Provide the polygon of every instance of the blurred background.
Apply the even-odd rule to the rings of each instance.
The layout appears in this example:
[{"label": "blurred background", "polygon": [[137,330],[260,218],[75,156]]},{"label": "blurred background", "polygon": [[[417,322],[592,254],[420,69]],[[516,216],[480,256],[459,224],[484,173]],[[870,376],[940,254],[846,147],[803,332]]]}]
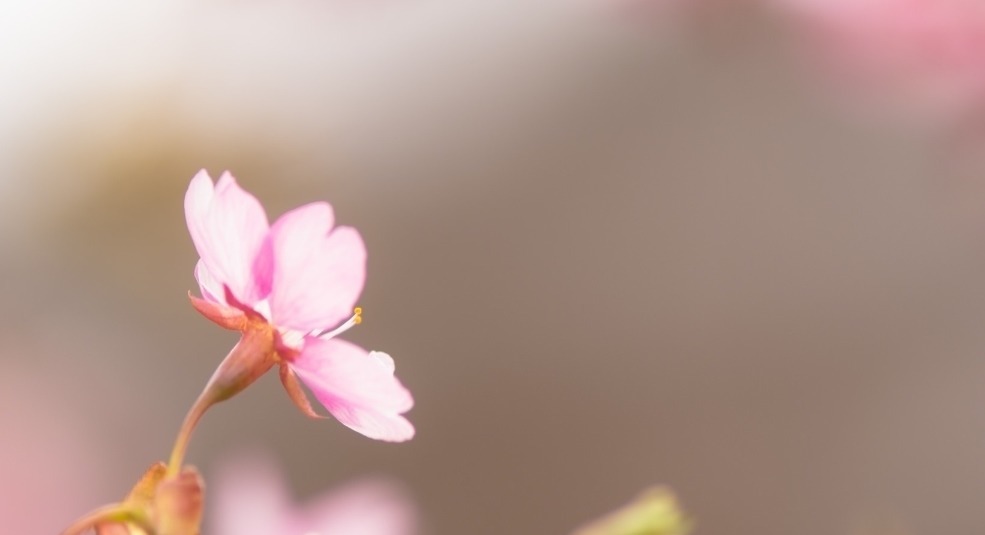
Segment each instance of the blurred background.
[{"label": "blurred background", "polygon": [[90,508],[121,498],[149,463],[166,457],[185,411],[236,338],[200,317],[187,302],[196,255],[184,225],[183,192],[196,170],[230,171],[265,204],[271,217],[311,200],[330,200],[341,223],[358,227],[370,250],[363,323],[346,337],[395,356],[398,375],[415,395],[416,439],[400,446],[371,441],[332,421],[312,422],[296,411],[273,376],[208,413],[188,455],[206,474],[242,448],[275,454],[299,501],[364,473],[394,477],[410,490],[428,534],[567,533],[656,482],[671,486],[698,521],[698,534],[969,533],[985,530],[979,502],[985,491],[985,166],[985,147],[969,126],[922,112],[914,119],[885,91],[886,110],[845,90],[796,15],[756,2],[495,1],[405,0],[400,2],[123,0],[0,2],[0,517],[12,533],[53,533]]}]

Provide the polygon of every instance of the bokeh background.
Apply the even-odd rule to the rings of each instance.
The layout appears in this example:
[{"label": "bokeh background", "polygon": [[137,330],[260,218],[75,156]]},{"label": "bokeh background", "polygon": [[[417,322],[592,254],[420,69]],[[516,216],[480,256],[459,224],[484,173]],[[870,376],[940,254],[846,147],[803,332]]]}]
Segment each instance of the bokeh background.
[{"label": "bokeh background", "polygon": [[363,324],[346,337],[395,356],[398,374],[415,394],[416,439],[400,446],[370,441],[332,421],[312,422],[296,411],[273,376],[208,414],[193,441],[189,459],[207,474],[235,451],[263,449],[276,456],[300,501],[364,473],[401,480],[418,506],[426,534],[567,533],[657,482],[673,487],[706,534],[971,533],[985,529],[979,501],[985,493],[985,175],[976,138],[943,133],[939,126],[861,112],[833,94],[785,18],[750,2],[713,2],[693,10],[671,2],[433,0],[349,2],[343,1],[0,1],[0,517],[12,533],[53,533],[91,507],[120,498],[149,463],[166,457],[184,412],[236,338],[199,317],[186,302],[196,256],[184,225],[181,197],[197,169],[231,170],[274,216],[307,201],[329,199],[340,221],[360,229],[370,251]]}]

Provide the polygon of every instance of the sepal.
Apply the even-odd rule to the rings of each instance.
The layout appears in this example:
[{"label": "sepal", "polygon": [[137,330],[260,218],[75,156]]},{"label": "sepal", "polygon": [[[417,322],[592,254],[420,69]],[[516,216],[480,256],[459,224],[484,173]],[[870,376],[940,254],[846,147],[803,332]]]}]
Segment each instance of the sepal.
[{"label": "sepal", "polygon": [[314,410],[307,395],[301,386],[297,377],[287,364],[281,363],[279,370],[280,379],[289,397],[302,413],[310,418],[317,419],[322,419],[327,417],[319,414]]},{"label": "sepal", "polygon": [[194,309],[211,321],[224,328],[231,330],[241,330],[246,327],[247,317],[241,310],[194,296],[190,291],[188,295]]}]

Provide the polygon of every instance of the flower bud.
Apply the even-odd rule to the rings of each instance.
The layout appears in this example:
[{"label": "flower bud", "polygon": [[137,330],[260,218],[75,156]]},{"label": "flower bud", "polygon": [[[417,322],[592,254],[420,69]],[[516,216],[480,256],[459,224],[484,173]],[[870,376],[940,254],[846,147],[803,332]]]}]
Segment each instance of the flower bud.
[{"label": "flower bud", "polygon": [[203,481],[197,470],[188,466],[175,476],[169,478],[165,464],[159,462],[149,468],[122,502],[101,508],[81,519],[62,533],[72,535],[84,533],[89,528],[94,528],[97,535],[199,535],[203,511]]},{"label": "flower bud", "polygon": [[680,509],[674,495],[667,489],[655,487],[643,492],[637,499],[620,509],[576,531],[573,535],[684,535],[690,532],[692,523]]},{"label": "flower bud", "polygon": [[203,493],[204,483],[198,471],[193,467],[186,467],[177,477],[164,479],[158,486],[154,499],[154,522],[156,535],[199,535],[203,511]]}]

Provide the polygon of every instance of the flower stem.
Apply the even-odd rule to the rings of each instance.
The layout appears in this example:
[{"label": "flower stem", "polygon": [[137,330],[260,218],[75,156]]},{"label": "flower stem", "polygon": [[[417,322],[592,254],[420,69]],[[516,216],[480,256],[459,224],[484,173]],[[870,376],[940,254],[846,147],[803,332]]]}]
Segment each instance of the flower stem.
[{"label": "flower stem", "polygon": [[180,472],[184,459],[193,431],[204,414],[214,403],[208,387],[199,397],[186,415],[178,434],[169,460],[166,477],[174,477]]},{"label": "flower stem", "polygon": [[173,478],[180,473],[189,441],[196,426],[206,411],[213,405],[230,398],[244,389],[269,370],[275,363],[273,343],[275,333],[270,329],[249,329],[242,332],[242,337],[220,364],[187,414],[179,431],[167,468],[166,477]]}]

